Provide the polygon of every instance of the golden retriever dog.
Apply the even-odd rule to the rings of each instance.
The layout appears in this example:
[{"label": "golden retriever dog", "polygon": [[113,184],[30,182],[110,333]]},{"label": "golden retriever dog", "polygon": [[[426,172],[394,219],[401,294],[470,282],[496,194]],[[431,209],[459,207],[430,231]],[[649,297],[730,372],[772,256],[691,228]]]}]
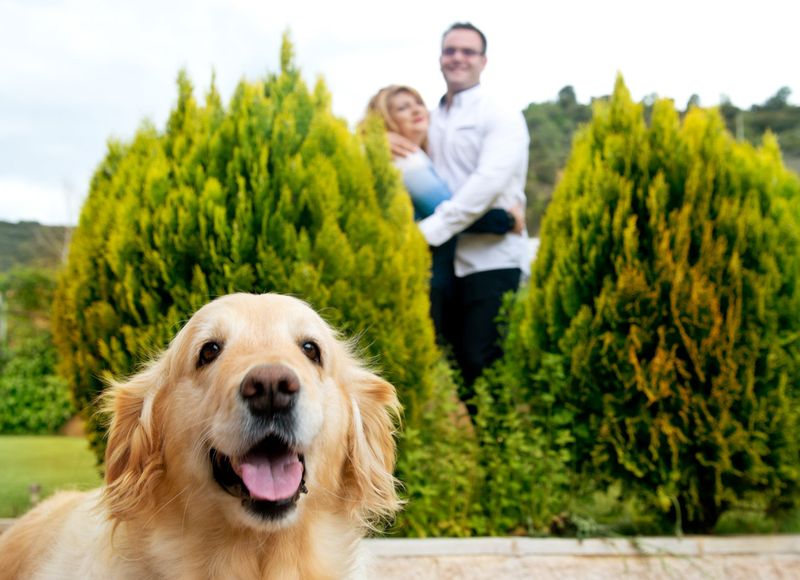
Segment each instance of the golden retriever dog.
[{"label": "golden retriever dog", "polygon": [[365,368],[315,311],[297,299],[280,295],[234,294],[217,299],[198,310],[159,358],[126,382],[110,384],[105,406],[112,414],[106,456],[105,487],[88,493],[64,492],[41,504],[0,536],[0,577],[25,579],[183,579],[303,579],[360,577],[365,574],[358,548],[361,536],[376,520],[392,516],[399,507],[392,471],[395,459],[394,428],[399,407],[394,387]]}]

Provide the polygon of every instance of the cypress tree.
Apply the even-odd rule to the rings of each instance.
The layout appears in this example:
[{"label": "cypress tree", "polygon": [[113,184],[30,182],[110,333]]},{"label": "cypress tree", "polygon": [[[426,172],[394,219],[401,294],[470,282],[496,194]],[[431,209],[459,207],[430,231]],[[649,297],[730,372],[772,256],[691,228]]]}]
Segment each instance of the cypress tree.
[{"label": "cypress tree", "polygon": [[475,442],[461,436],[450,416],[456,387],[442,365],[427,312],[428,250],[412,219],[411,205],[392,163],[383,129],[376,125],[360,140],[330,110],[330,96],[321,80],[309,92],[295,66],[290,42],[284,38],[280,72],[256,83],[240,82],[227,108],[212,84],[203,106],[196,102],[188,76],[179,74],[177,102],[162,133],[146,123],[130,143],[113,142],[94,176],[57,292],[55,307],[55,338],[61,357],[61,369],[90,420],[92,444],[102,461],[104,428],[93,407],[106,375],[125,376],[163,347],[192,312],[217,295],[239,291],[289,293],[305,299],[346,336],[358,336],[365,355],[376,362],[387,379],[397,386],[404,409],[398,475],[405,483],[409,505],[397,524],[402,533],[417,535],[467,533]]},{"label": "cypress tree", "polygon": [[[505,358],[484,394],[500,401],[501,380],[518,379],[514,401],[505,406],[518,413],[520,400],[533,415],[519,419],[531,427],[528,445],[551,459],[543,469],[567,468],[602,487],[616,482],[625,493],[643,495],[659,512],[688,531],[710,531],[725,510],[749,500],[774,511],[797,504],[800,458],[798,419],[800,372],[800,181],[784,168],[776,141],[768,135],[759,149],[732,139],[717,111],[694,108],[681,120],[670,100],[656,101],[649,127],[620,77],[609,101],[595,103],[592,121],[575,136],[572,154],[542,225],[541,244],[528,289],[512,311]],[[539,483],[518,470],[514,475],[530,495]],[[545,519],[541,503],[530,508],[529,517]],[[572,479],[560,480],[562,507]]]}]

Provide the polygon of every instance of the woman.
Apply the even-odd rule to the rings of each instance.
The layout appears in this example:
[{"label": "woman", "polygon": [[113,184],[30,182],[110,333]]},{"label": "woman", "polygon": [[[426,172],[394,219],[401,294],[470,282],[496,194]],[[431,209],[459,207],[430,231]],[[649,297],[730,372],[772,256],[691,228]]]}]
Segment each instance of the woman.
[{"label": "woman", "polygon": [[[378,114],[383,121],[387,130],[403,137],[417,146],[417,150],[405,157],[395,157],[393,161],[402,174],[405,187],[409,193],[414,209],[415,220],[419,221],[431,215],[439,204],[453,196],[445,182],[436,174],[431,161],[426,153],[429,118],[428,112],[419,93],[412,88],[402,85],[391,85],[380,90],[370,101],[367,108],[367,114]],[[445,310],[448,299],[452,294],[455,279],[454,264],[456,237],[432,249],[432,271],[430,289],[431,315],[439,342],[448,337]],[[465,231],[472,233],[504,234],[510,231],[521,232],[524,227],[524,218],[520,210],[491,209]]]}]

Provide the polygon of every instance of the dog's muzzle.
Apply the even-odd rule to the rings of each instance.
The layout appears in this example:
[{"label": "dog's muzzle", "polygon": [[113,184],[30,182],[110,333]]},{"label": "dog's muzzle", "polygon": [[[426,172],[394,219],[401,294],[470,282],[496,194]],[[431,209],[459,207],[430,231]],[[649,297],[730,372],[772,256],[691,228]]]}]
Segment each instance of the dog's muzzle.
[{"label": "dog's muzzle", "polygon": [[253,421],[267,435],[241,457],[230,457],[212,448],[209,452],[213,475],[218,484],[230,494],[242,500],[242,504],[253,513],[269,519],[278,519],[288,514],[295,506],[301,494],[307,492],[304,479],[305,473],[305,458],[289,444],[293,428],[293,410],[299,396],[300,383],[296,374],[285,365],[259,365],[248,372],[240,385],[239,394],[246,406]]}]

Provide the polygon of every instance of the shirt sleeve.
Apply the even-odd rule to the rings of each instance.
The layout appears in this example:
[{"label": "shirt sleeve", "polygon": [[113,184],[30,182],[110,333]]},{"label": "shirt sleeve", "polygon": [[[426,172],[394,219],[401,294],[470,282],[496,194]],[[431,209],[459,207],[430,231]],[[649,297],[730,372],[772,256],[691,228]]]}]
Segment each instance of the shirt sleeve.
[{"label": "shirt sleeve", "polygon": [[500,235],[504,234],[512,230],[515,224],[514,217],[507,210],[498,208],[491,208],[485,214],[480,217],[472,224],[463,231],[467,233],[490,233]]},{"label": "shirt sleeve", "polygon": [[436,209],[434,214],[419,222],[419,227],[429,245],[436,247],[440,245],[467,228],[491,208],[499,196],[508,186],[516,169],[520,164],[521,158],[527,155],[529,138],[526,125],[521,114],[494,115],[487,123],[486,132],[482,140],[477,167],[451,199],[443,202]]}]

